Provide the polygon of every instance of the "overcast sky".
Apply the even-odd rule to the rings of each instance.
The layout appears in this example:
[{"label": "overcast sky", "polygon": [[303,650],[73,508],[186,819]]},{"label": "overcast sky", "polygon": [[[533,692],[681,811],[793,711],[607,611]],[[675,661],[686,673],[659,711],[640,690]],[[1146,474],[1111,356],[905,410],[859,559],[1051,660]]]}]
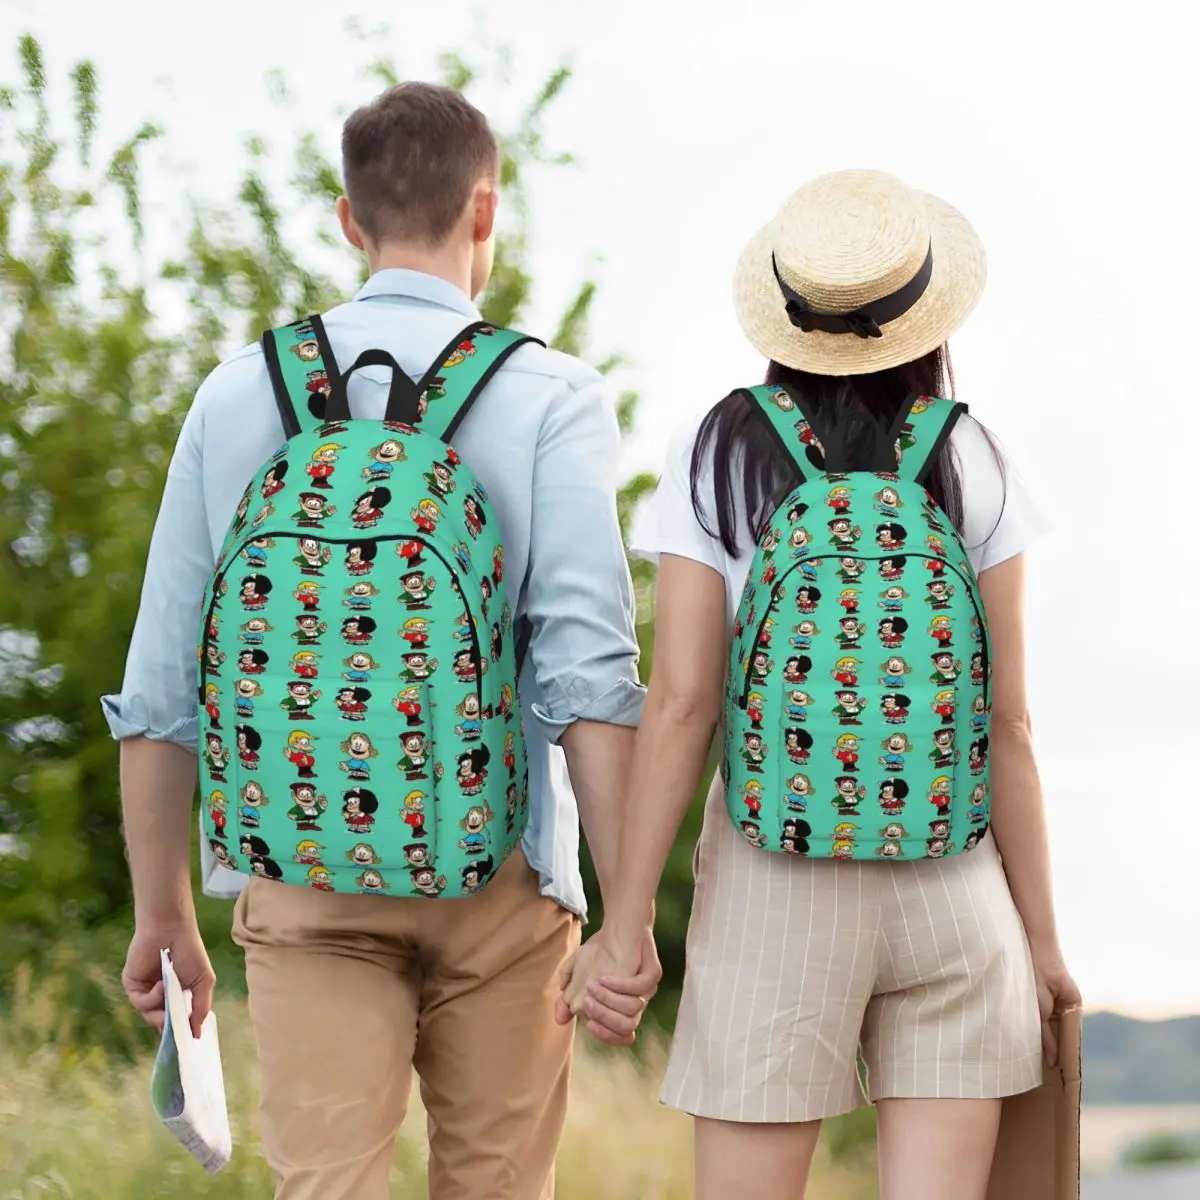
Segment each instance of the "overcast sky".
[{"label": "overcast sky", "polygon": [[[1192,55],[1166,2],[1123,6],[1120,19],[1091,3],[814,3],[755,0],[707,6],[654,0],[610,0],[604,6],[506,0],[481,27],[476,6],[458,1],[258,4],[220,0],[185,6],[140,0],[0,0],[0,78],[12,79],[15,36],[29,29],[42,37],[57,79],[82,55],[97,62],[103,87],[102,125],[115,137],[147,117],[167,125],[168,182],[217,198],[231,194],[249,132],[286,147],[296,129],[311,129],[334,156],[342,114],[377,89],[360,71],[373,57],[392,56],[408,76],[432,75],[438,49],[469,48],[482,27],[515,50],[514,86],[477,94],[500,124],[551,66],[568,59],[576,77],[547,123],[551,144],[579,154],[579,169],[539,174],[534,185],[537,302],[531,331],[548,334],[562,303],[585,270],[602,282],[593,330],[597,350],[621,350],[634,362],[623,381],[644,394],[628,468],[658,468],[664,439],[682,422],[762,371],[733,319],[729,281],[739,251],[796,185],[825,170],[862,166],[889,170],[959,206],[979,229],[990,254],[990,284],[980,307],[953,344],[961,398],[1001,438],[1055,527],[1030,557],[1030,676],[1035,727],[1046,790],[1065,952],[1090,1004],[1147,1015],[1200,1010],[1196,797],[1195,722],[1187,691],[1200,669],[1194,622],[1194,543],[1183,528],[1198,454],[1196,333],[1200,242],[1195,215],[1195,88]],[[175,231],[161,186],[150,218],[152,244],[169,252]],[[364,43],[346,36],[334,8],[392,28]],[[280,67],[293,83],[293,104],[273,107],[261,77]]]}]

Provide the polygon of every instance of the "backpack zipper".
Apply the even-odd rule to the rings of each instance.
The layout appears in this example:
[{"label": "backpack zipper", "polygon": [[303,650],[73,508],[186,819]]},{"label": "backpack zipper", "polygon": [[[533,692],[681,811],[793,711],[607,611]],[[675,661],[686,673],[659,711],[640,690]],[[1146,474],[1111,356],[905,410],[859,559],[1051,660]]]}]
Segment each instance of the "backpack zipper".
[{"label": "backpack zipper", "polygon": [[[418,535],[390,535],[383,537],[316,538],[324,545],[348,545],[368,540],[379,544],[409,541],[419,544],[441,562],[449,573],[470,622],[472,659],[476,674],[475,687],[480,709],[484,708],[482,687],[483,665],[478,630],[473,609],[462,586],[462,576],[443,554],[427,539]],[[208,642],[207,634],[217,603],[221,583],[235,564],[243,549],[255,541],[268,537],[285,538],[297,542],[307,535],[299,534],[294,530],[260,530],[236,544],[224,565],[213,579],[210,600],[203,625],[204,643]],[[202,654],[198,693],[199,705],[203,708],[208,669],[207,656]]]},{"label": "backpack zipper", "polygon": [[[986,708],[990,698],[990,658],[987,631],[982,610],[974,595],[970,582],[962,571],[942,556],[927,554],[912,554],[904,557],[918,558],[922,561],[939,562],[960,579],[975,611],[981,635],[981,656],[983,675],[983,697]],[[807,564],[819,561],[851,559],[862,562],[878,562],[897,557],[897,553],[876,556],[848,555],[819,555],[801,559],[789,566],[771,586],[771,599],[755,629],[754,638],[749,651],[752,657],[765,623],[777,610],[778,600],[775,595],[776,591],[792,573]],[[746,710],[751,687],[751,673],[748,667],[745,672],[743,689],[738,704],[739,708]]]}]

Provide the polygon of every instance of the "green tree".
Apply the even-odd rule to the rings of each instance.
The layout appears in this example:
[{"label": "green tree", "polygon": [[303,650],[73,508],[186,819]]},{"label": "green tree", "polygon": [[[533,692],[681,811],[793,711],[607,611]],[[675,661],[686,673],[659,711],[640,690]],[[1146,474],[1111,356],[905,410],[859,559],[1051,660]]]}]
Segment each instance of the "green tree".
[{"label": "green tree", "polygon": [[[248,139],[237,197],[180,197],[179,210],[164,217],[183,231],[174,256],[153,262],[144,248],[143,172],[154,169],[151,150],[168,132],[148,123],[101,157],[94,150],[101,130],[99,87],[93,65],[81,62],[69,74],[75,118],[68,138],[53,129],[43,48],[29,35],[18,42],[19,84],[0,90],[0,727],[0,922],[0,981],[18,959],[81,968],[96,1005],[107,1007],[128,924],[129,889],[120,831],[116,754],[96,698],[119,685],[153,518],[175,436],[195,387],[226,351],[257,337],[259,331],[339,301],[365,269],[328,229],[331,201],[341,192],[339,174],[309,135],[290,148],[291,175],[282,185],[268,176],[281,151],[260,137]],[[534,165],[567,166],[573,159],[545,147],[543,118],[570,79],[560,68],[534,90],[516,126],[500,131],[505,199],[495,274],[481,306],[490,320],[520,326],[535,290],[525,263],[533,224],[528,181]],[[660,901],[664,960],[678,981],[690,884],[690,844],[673,859]],[[551,344],[591,358],[587,327],[597,285],[585,279],[562,316]],[[439,60],[444,81],[469,92],[487,76],[454,53]],[[201,915],[219,959],[227,945],[228,905],[204,904]],[[652,642],[648,611],[653,572],[635,562],[647,668]],[[643,474],[629,481],[619,498],[623,526],[654,479]],[[282,231],[299,220],[319,231],[302,252]],[[638,396],[626,391],[619,402],[622,429],[633,426]],[[399,78],[392,63],[376,62],[367,72],[383,84]],[[503,52],[486,64],[492,77],[507,70]],[[287,102],[286,80],[269,77],[278,101]],[[238,975],[235,959],[224,952],[224,978]],[[606,372],[624,365],[612,355],[598,359]],[[187,316],[172,324],[160,314],[174,311]],[[93,1006],[80,998],[81,1021]],[[595,902],[594,876],[584,867]]]}]

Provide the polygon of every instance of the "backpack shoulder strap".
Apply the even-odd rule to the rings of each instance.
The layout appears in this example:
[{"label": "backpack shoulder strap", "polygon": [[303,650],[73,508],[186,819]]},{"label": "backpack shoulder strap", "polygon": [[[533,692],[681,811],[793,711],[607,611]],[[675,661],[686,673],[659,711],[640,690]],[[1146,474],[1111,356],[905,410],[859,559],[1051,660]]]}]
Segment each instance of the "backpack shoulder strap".
[{"label": "backpack shoulder strap", "polygon": [[445,443],[450,441],[480,394],[511,354],[526,343],[545,344],[536,338],[516,331],[496,327],[485,322],[478,322],[461,331],[438,357],[417,385],[418,405],[416,421],[425,432],[432,433]]},{"label": "backpack shoulder strap", "polygon": [[261,344],[281,421],[288,440],[304,431],[314,430],[329,421],[350,419],[345,389],[320,316],[315,314],[262,334]]},{"label": "backpack shoulder strap", "polygon": [[897,472],[900,476],[923,484],[938,456],[946,444],[957,421],[968,409],[964,403],[935,397],[913,396],[900,410],[890,440],[898,444],[900,455]]},{"label": "backpack shoulder strap", "polygon": [[793,390],[777,385],[764,384],[737,390],[736,394],[744,395],[766,429],[771,433],[778,448],[795,469],[798,483],[803,483],[816,472],[823,470],[825,448],[799,398]]}]

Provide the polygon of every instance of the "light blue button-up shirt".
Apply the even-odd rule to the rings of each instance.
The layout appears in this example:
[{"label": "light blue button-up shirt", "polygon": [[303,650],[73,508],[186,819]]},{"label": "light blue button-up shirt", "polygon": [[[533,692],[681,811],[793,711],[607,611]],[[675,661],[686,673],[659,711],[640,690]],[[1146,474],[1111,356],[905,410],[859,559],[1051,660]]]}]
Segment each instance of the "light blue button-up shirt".
[{"label": "light blue button-up shirt", "polygon": [[[642,706],[631,582],[617,519],[615,496],[620,438],[611,388],[596,371],[574,358],[536,345],[524,345],[504,363],[455,435],[455,449],[485,485],[503,535],[508,579],[524,581],[515,602],[515,617],[528,616],[533,632],[519,687],[529,750],[531,817],[522,847],[546,894],[583,917],[585,903],[578,859],[578,817],[558,737],[577,718],[636,726]],[[142,597],[120,694],[102,698],[112,733],[117,739],[143,735],[197,749],[196,654],[203,596],[219,550],[246,484],[284,439],[262,353],[255,344],[215,368],[196,393],[175,448],[150,549]],[[376,272],[354,299],[324,316],[335,359],[344,367],[369,347],[388,350],[410,376],[418,379],[455,333],[481,317],[467,296],[445,280],[404,269]],[[382,420],[390,375],[385,368],[371,367],[356,372],[348,386],[353,415]],[[201,837],[206,893],[235,896],[246,881],[213,861]]]}]

